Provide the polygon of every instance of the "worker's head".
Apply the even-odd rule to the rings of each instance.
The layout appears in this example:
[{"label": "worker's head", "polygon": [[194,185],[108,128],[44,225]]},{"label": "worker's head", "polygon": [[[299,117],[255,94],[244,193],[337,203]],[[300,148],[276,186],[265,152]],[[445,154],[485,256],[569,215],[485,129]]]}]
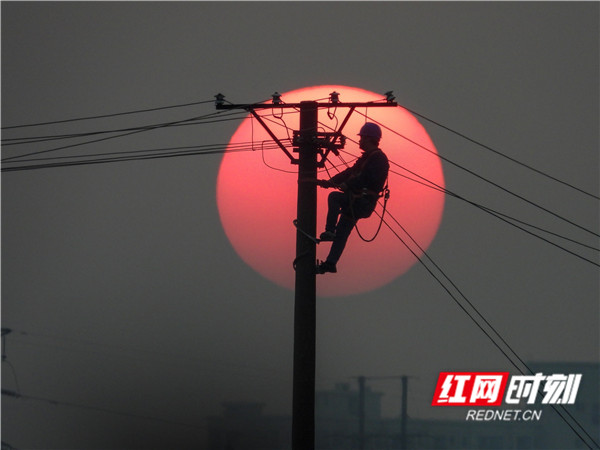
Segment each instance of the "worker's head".
[{"label": "worker's head", "polygon": [[358,134],[360,137],[359,146],[362,150],[367,151],[373,150],[378,148],[379,142],[381,138],[382,134],[381,128],[375,123],[367,122],[361,128]]}]

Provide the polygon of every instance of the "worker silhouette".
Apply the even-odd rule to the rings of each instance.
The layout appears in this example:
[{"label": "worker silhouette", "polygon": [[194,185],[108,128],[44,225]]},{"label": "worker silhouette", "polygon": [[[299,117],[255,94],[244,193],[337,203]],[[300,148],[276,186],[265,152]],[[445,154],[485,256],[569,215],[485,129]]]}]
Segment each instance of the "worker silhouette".
[{"label": "worker silhouette", "polygon": [[369,217],[374,210],[381,192],[383,191],[388,176],[389,166],[388,158],[379,147],[379,142],[382,136],[381,128],[377,124],[366,122],[359,131],[359,147],[363,152],[354,165],[339,173],[328,180],[318,180],[317,185],[326,188],[335,188],[341,190],[330,193],[328,197],[328,209],[325,230],[320,236],[320,241],[332,241],[331,249],[326,260],[317,265],[317,273],[322,274],[329,272],[336,273],[337,269],[336,265],[342,254],[351,231],[359,219]]}]

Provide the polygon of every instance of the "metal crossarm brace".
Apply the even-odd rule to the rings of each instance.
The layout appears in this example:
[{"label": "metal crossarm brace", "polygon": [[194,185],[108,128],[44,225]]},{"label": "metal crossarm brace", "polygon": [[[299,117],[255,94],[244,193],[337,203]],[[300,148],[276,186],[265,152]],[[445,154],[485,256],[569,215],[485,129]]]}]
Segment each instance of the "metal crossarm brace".
[{"label": "metal crossarm brace", "polygon": [[[348,121],[350,117],[354,111],[356,107],[355,106],[351,106],[346,116],[341,124],[339,128],[336,132],[336,136],[341,136],[343,128],[344,128]],[[337,156],[337,152],[333,152],[336,153]]]},{"label": "metal crossarm brace", "polygon": [[263,127],[267,132],[270,136],[290,159],[293,164],[297,164],[298,160],[291,154],[281,142],[268,127],[254,109],[251,109],[250,112]]}]

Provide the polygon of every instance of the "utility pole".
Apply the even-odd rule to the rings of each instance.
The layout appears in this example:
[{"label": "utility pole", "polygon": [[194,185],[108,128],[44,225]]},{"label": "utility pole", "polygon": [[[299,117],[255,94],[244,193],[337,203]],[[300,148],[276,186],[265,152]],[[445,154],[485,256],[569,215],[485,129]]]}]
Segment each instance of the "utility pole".
[{"label": "utility pole", "polygon": [[366,377],[362,376],[358,376],[359,392],[359,434],[358,438],[359,444],[359,450],[364,450],[366,441],[365,434],[365,421],[366,415],[365,394],[365,385]]},{"label": "utility pole", "polygon": [[[298,195],[296,229],[296,257],[293,265],[296,271],[295,284],[293,393],[292,450],[314,450],[315,436],[315,423],[314,419],[315,397],[316,310],[316,246],[317,184],[317,167],[324,167],[329,151],[337,155],[338,150],[344,147],[345,139],[341,132],[356,107],[397,107],[391,91],[386,93],[385,102],[343,103],[339,101],[339,93],[331,92],[329,102],[303,101],[299,103],[289,104],[282,102],[280,93],[273,94],[271,104],[225,104],[224,95],[216,94],[216,109],[245,109],[259,122],[279,147],[290,159],[292,164],[298,164]],[[295,158],[268,127],[256,110],[286,108],[300,109],[300,131],[294,131],[294,140],[293,145],[299,155]],[[319,107],[349,108],[347,115],[335,132],[317,132]]]},{"label": "utility pole", "polygon": [[408,384],[408,376],[404,375],[401,378],[402,383],[401,414],[401,450],[407,450],[407,421],[408,417],[407,412],[407,406]]},{"label": "utility pole", "polygon": [[367,379],[378,380],[397,379],[401,379],[402,387],[401,397],[400,432],[400,449],[407,450],[407,422],[408,418],[407,409],[408,405],[407,401],[408,389],[408,380],[409,376],[405,375],[401,376],[390,376],[370,377],[360,376],[356,377],[358,381],[359,391],[359,412],[358,410],[359,424],[358,441],[360,450],[364,450],[366,445],[365,422],[366,424],[366,386],[365,384]]},{"label": "utility pole", "polygon": [[309,449],[314,447],[315,429],[314,417],[315,395],[316,312],[316,242],[308,237],[316,234],[317,186],[315,182],[317,178],[317,150],[316,135],[318,119],[317,102],[302,102],[300,110],[298,188],[296,254],[295,266],[296,272],[295,285],[294,340],[294,372],[292,440],[295,449]]}]

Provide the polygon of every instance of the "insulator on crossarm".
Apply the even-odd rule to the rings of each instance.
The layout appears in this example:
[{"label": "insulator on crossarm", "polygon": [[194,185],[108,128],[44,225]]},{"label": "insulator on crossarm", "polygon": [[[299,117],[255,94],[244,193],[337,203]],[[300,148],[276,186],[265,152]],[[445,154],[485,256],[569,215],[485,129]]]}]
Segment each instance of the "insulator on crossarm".
[{"label": "insulator on crossarm", "polygon": [[272,93],[272,103],[275,104],[280,104],[282,103],[281,96],[282,95],[277,92],[276,91],[273,95]]},{"label": "insulator on crossarm", "polygon": [[218,108],[218,106],[222,106],[224,104],[224,100],[225,96],[223,94],[219,93],[216,96],[215,94],[216,101],[215,99],[215,104]]},{"label": "insulator on crossarm", "polygon": [[339,96],[340,94],[334,91],[335,92],[330,93],[330,102],[333,103],[339,103]]},{"label": "insulator on crossarm", "polygon": [[393,97],[393,91],[389,91],[385,93],[386,97],[386,100],[388,103],[392,103],[394,101],[395,97],[394,95]]}]

